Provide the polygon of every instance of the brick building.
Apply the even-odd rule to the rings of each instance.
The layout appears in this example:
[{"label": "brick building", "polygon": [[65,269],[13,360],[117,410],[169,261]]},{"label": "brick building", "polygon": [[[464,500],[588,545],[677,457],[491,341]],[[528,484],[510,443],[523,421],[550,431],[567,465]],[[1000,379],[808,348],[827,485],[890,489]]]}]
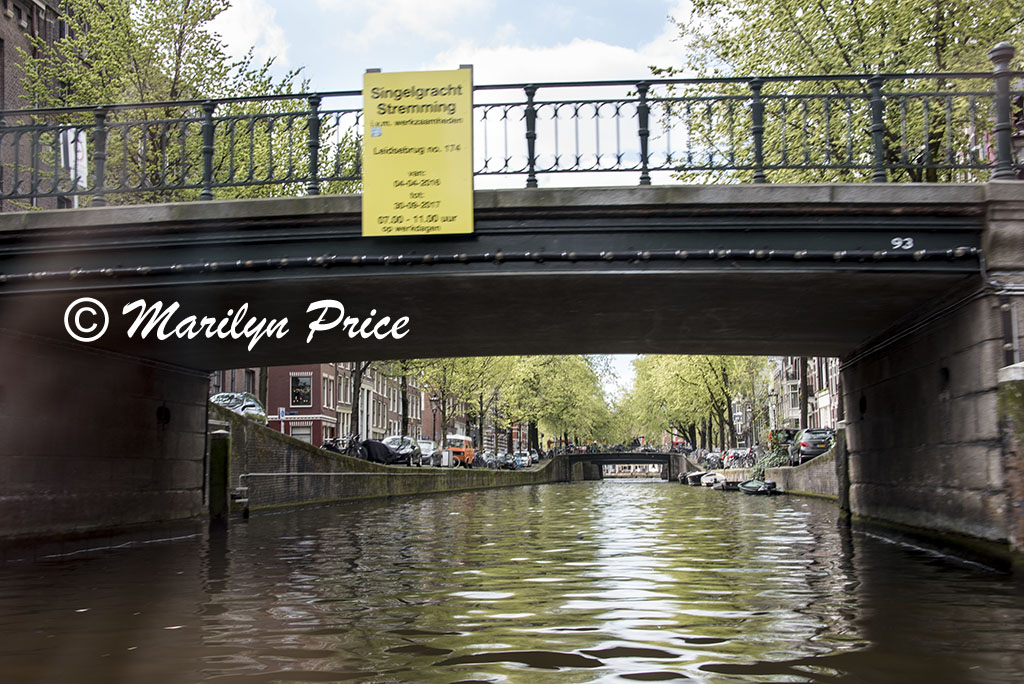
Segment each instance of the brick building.
[{"label": "brick building", "polygon": [[[401,433],[402,417],[401,391],[399,381],[371,369],[363,373],[359,388],[353,386],[353,362],[333,362],[272,367],[268,369],[267,413],[269,427],[320,447],[325,440],[348,435],[351,431],[354,392],[360,392],[357,431],[363,438],[381,439]],[[424,393],[411,382],[408,391],[408,436],[419,437],[423,435],[422,417],[429,402]]]},{"label": "brick building", "polygon": [[[58,0],[0,0],[0,111],[16,110],[34,106],[27,98],[22,82],[23,74],[19,49],[32,54],[30,37],[38,37],[50,44],[66,35],[67,27],[57,9]],[[3,191],[12,192],[14,159],[18,159],[23,168],[31,157],[28,147],[31,143],[32,135],[3,134],[0,126],[0,162],[9,172],[3,175]],[[0,202],[0,211],[25,210],[27,204],[48,209],[70,207],[74,201],[66,196],[58,199],[26,200],[16,202],[6,201]],[[11,126],[30,122],[12,115],[1,116],[3,126]],[[24,185],[27,177],[23,169],[20,181]],[[28,189],[23,185],[19,188],[23,191]]]}]

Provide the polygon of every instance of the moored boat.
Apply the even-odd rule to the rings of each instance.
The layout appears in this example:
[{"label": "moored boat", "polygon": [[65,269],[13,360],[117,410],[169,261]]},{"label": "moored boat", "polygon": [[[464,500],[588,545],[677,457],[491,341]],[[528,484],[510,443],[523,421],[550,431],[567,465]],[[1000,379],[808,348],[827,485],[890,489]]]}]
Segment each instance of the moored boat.
[{"label": "moored boat", "polygon": [[771,495],[779,492],[774,481],[763,481],[755,479],[750,479],[738,484],[739,490],[746,494],[757,495]]},{"label": "moored boat", "polygon": [[686,484],[693,486],[701,486],[701,479],[706,473],[706,471],[694,471],[696,472],[686,473]]},{"label": "moored boat", "polygon": [[709,487],[713,486],[720,481],[724,481],[724,477],[718,473],[714,472],[708,472],[700,477],[700,483],[702,486]]}]

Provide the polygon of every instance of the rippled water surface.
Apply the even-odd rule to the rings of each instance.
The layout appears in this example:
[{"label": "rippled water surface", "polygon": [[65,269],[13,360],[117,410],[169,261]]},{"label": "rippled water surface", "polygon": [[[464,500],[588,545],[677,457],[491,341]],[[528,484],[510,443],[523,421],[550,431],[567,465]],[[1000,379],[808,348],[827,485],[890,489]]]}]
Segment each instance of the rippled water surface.
[{"label": "rippled water surface", "polygon": [[868,536],[839,532],[831,504],[794,497],[760,498],[650,481],[606,481],[482,491],[258,516],[233,525],[229,533],[0,566],[0,681],[14,683],[365,682],[585,682],[694,680],[712,682],[1024,682],[1024,591],[1005,575]]}]

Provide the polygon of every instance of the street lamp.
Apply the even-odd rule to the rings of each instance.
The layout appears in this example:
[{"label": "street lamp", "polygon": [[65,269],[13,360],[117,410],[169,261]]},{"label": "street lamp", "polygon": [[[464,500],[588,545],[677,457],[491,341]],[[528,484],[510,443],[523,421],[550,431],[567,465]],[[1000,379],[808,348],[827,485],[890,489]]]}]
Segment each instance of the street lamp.
[{"label": "street lamp", "polygon": [[435,441],[437,441],[437,415],[439,399],[438,395],[435,394],[430,397],[430,402],[433,414],[433,419],[432,436]]}]

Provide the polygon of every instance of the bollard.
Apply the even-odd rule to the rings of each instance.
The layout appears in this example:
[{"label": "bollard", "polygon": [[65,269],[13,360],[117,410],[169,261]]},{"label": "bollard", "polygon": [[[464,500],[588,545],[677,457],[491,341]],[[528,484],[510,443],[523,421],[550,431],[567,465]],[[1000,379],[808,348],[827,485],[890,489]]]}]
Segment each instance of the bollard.
[{"label": "bollard", "polygon": [[210,433],[209,452],[209,503],[208,507],[210,528],[227,527],[229,514],[229,468],[230,432],[223,430],[218,430]]}]

